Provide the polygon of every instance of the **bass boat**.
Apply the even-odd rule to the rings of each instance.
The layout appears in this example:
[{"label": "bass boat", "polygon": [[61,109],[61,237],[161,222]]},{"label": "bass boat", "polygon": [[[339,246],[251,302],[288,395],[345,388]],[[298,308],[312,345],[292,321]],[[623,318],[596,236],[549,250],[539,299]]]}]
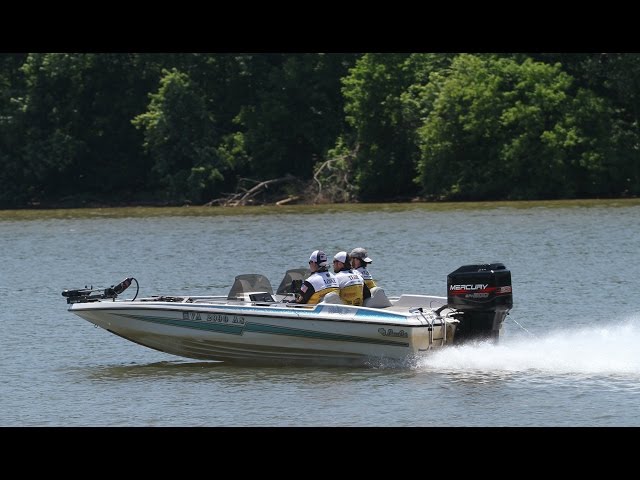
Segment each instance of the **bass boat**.
[{"label": "bass boat", "polygon": [[[471,341],[498,341],[503,322],[512,307],[512,288],[510,271],[501,263],[464,265],[447,276],[447,296],[404,294],[388,298],[382,288],[374,287],[362,306],[343,305],[336,293],[327,294],[321,303],[308,305],[294,303],[295,294],[302,282],[310,273],[307,269],[288,270],[275,293],[268,279],[260,274],[239,274],[227,295],[198,296],[158,295],[138,298],[139,284],[135,278],[128,277],[118,284],[104,289],[85,288],[63,290],[70,312],[114,334],[141,345],[167,353],[192,359],[233,362],[333,364],[337,365],[370,364],[411,361],[434,350]],[[120,298],[124,291],[135,282],[136,294],[132,299]]]}]

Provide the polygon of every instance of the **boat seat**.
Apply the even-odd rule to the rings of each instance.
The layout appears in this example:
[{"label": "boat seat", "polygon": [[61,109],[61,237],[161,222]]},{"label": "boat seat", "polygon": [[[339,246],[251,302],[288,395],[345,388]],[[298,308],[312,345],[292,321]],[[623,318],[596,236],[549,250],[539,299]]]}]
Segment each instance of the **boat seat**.
[{"label": "boat seat", "polygon": [[342,300],[337,292],[330,292],[325,295],[320,303],[333,304],[343,304]]},{"label": "boat seat", "polygon": [[381,287],[373,287],[371,290],[371,296],[363,301],[363,306],[373,308],[381,308],[388,307],[392,305],[388,299],[384,291]]}]

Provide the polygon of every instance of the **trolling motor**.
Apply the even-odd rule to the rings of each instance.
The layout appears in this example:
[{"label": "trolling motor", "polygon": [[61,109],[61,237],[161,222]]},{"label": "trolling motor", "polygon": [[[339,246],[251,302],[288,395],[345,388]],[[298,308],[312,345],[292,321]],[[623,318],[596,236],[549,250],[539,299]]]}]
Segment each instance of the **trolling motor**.
[{"label": "trolling motor", "polygon": [[136,279],[132,277],[127,277],[121,282],[108,288],[102,289],[95,289],[86,287],[82,289],[70,290],[65,290],[62,292],[62,296],[67,297],[67,304],[94,302],[104,299],[114,299],[131,285],[132,281],[136,281],[136,285],[138,283]]},{"label": "trolling motor", "polygon": [[511,274],[502,263],[491,263],[462,266],[447,276],[447,306],[457,311],[453,316],[459,320],[454,337],[453,344],[459,344],[467,341],[482,340],[492,340],[497,343],[502,324],[513,304]]}]

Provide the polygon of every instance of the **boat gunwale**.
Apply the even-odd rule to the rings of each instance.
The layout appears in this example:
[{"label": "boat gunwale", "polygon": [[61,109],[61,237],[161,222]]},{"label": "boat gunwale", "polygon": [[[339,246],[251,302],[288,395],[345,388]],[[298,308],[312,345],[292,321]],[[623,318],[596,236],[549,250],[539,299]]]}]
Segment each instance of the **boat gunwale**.
[{"label": "boat gunwale", "polygon": [[[219,308],[228,311],[220,313],[235,315],[251,316],[260,318],[269,317],[278,319],[350,323],[404,327],[419,328],[426,328],[436,326],[441,326],[448,323],[446,317],[436,316],[431,323],[422,316],[408,310],[404,312],[390,311],[367,307],[357,307],[346,305],[322,304],[316,304],[313,309],[305,308],[282,309],[275,305],[278,310],[267,310],[272,306],[214,304],[177,302],[160,302],[122,301],[108,302],[100,301],[98,302],[77,303],[71,305],[68,310],[73,313],[112,310],[144,310],[173,312],[178,311],[199,311],[204,314],[210,314],[212,311],[202,311],[203,307],[207,309]],[[344,307],[355,310],[351,318],[337,318],[336,315],[342,315],[334,312],[324,312],[324,307]],[[364,318],[376,316],[383,317],[378,321]],[[364,314],[358,317],[363,308],[367,309]],[[247,310],[251,313],[243,313],[238,310]],[[95,308],[91,305],[101,305]],[[85,304],[89,308],[82,308]],[[284,316],[278,315],[285,312]]]}]

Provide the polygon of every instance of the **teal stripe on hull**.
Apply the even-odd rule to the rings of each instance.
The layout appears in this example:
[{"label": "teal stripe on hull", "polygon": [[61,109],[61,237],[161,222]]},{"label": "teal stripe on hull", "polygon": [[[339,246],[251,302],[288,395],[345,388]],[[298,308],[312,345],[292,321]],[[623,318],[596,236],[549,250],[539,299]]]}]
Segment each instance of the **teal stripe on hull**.
[{"label": "teal stripe on hull", "polygon": [[248,322],[245,329],[252,332],[291,336],[319,339],[373,344],[402,346],[407,347],[408,343],[402,342],[398,342],[380,339],[380,340],[362,337],[340,334],[314,331],[289,327],[284,327],[271,325],[259,324]]},{"label": "teal stripe on hull", "polygon": [[114,313],[114,315],[141,321],[159,324],[234,335],[242,335],[245,330],[248,332],[316,339],[394,346],[408,347],[410,343],[382,339],[378,339],[333,333],[316,331],[297,328],[263,324],[251,322],[247,322],[243,325],[203,322],[180,319],[172,319],[164,317],[154,317],[120,313]]}]

